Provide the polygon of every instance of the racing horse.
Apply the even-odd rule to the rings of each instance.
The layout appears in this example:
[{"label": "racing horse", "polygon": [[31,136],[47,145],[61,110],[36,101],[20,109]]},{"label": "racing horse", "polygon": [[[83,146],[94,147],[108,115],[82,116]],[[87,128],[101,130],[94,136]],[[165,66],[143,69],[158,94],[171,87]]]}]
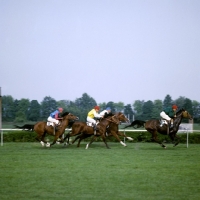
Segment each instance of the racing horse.
[{"label": "racing horse", "polygon": [[[108,126],[106,130],[106,134],[104,135],[109,136],[113,136],[124,146],[126,146],[126,144],[122,142],[120,138],[119,137],[119,136],[127,138],[127,139],[132,141],[134,139],[130,137],[128,137],[124,134],[122,132],[118,131],[118,125],[115,123],[110,123],[110,125]],[[81,146],[80,145],[80,142],[84,139],[89,137],[93,135],[90,134],[84,133],[82,133],[76,137],[72,142],[72,145],[77,139],[78,141],[77,147]],[[125,117],[123,113],[120,112],[115,115],[117,115],[120,122],[122,121],[123,122],[129,122],[129,120]],[[92,140],[94,141],[97,138],[95,137],[99,137],[99,135],[94,135]],[[105,118],[109,116],[111,116],[114,114],[110,113],[104,116]]]},{"label": "racing horse", "polygon": [[181,109],[176,113],[176,117],[174,118],[173,127],[169,127],[169,125],[167,124],[163,124],[161,127],[160,120],[155,119],[149,120],[144,123],[144,126],[147,131],[152,134],[152,141],[159,143],[162,146],[160,147],[166,148],[166,147],[162,142],[157,139],[157,133],[159,133],[163,135],[169,135],[169,136],[174,144],[174,147],[178,145],[180,140],[180,139],[177,135],[177,133],[179,129],[180,124],[183,118],[193,119],[192,118],[192,117],[189,113],[189,112],[184,109]]},{"label": "racing horse", "polygon": [[[63,139],[61,137],[65,131],[65,130],[69,124],[71,120],[78,120],[78,117],[68,112],[66,112],[62,114],[62,118],[63,118],[60,123],[61,123],[59,127],[58,126],[58,130],[54,130],[54,127],[52,126],[47,126],[47,122],[44,121],[38,122],[34,125],[34,130],[37,134],[36,140],[38,140],[42,145],[43,147],[46,144],[47,147],[49,147],[55,144],[58,138],[62,139],[61,140],[62,143],[63,141]],[[47,134],[54,136],[54,139],[52,143],[51,144],[46,141],[45,140],[46,133]]]},{"label": "racing horse", "polygon": [[101,136],[107,148],[109,148],[109,147],[105,139],[105,134],[104,134],[106,127],[110,125],[111,123],[118,124],[120,123],[119,116],[115,115],[109,115],[105,118],[102,118],[98,124],[97,123],[97,128],[96,132],[94,132],[94,128],[90,126],[87,125],[86,122],[75,122],[72,126],[72,130],[65,136],[64,140],[67,139],[67,143],[69,143],[69,138],[75,136],[77,136],[73,142],[72,140],[72,144],[78,139],[79,139],[79,143],[78,146],[80,145],[80,141],[83,139],[84,139],[93,135]]},{"label": "racing horse", "polygon": [[[100,135],[104,134],[102,135],[106,136],[104,135],[110,136],[114,136],[125,148],[126,146],[127,145],[123,142],[122,141],[119,137],[120,136],[122,136],[132,141],[134,139],[130,137],[128,137],[124,134],[118,131],[119,127],[118,129],[118,124],[114,123],[110,123],[109,126],[102,126],[98,125],[100,126],[99,131]],[[120,122],[129,122],[129,119],[125,117],[126,116],[122,113],[120,112],[116,114],[115,114],[118,118]],[[96,139],[97,136],[98,138],[98,134],[97,134],[93,136],[90,142],[86,145],[86,149],[88,149],[88,148],[92,142]],[[107,119],[105,118],[104,118],[105,120]],[[107,148],[109,148],[108,145]]]}]

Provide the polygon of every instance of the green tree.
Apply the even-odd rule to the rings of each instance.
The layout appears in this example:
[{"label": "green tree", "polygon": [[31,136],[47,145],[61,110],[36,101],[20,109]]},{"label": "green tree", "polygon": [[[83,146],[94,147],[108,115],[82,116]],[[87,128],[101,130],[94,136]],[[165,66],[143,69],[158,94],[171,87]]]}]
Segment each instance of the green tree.
[{"label": "green tree", "polygon": [[123,112],[124,108],[124,103],[122,102],[117,102],[119,103],[114,103],[114,105],[116,112]]},{"label": "green tree", "polygon": [[124,114],[128,117],[130,121],[134,120],[134,114],[133,110],[131,106],[131,104],[126,104],[128,105],[124,106]]},{"label": "green tree", "polygon": [[30,102],[30,106],[28,112],[28,120],[33,121],[39,121],[40,119],[40,105],[37,100],[33,100]]},{"label": "green tree", "polygon": [[17,110],[15,118],[15,122],[23,122],[27,121],[28,116],[28,112],[30,104],[30,103],[29,99],[26,99],[22,98],[22,99],[18,101]]},{"label": "green tree", "polygon": [[8,95],[9,96],[2,96],[2,121],[13,121],[15,117],[14,102],[14,100],[12,96]]},{"label": "green tree", "polygon": [[50,114],[51,112],[55,111],[58,107],[56,100],[49,96],[46,96],[41,103],[41,116],[42,120],[46,120]]},{"label": "green tree", "polygon": [[165,99],[164,97],[163,106],[164,108],[169,107],[171,106],[173,102],[171,96],[170,95],[166,95]]},{"label": "green tree", "polygon": [[97,105],[96,101],[86,93],[84,93],[81,98],[77,98],[74,103],[72,102],[71,102],[70,106],[73,112],[74,112],[73,114],[77,115],[81,121],[86,121],[86,119],[88,112],[92,109],[93,109],[94,106]]},{"label": "green tree", "polygon": [[184,108],[185,104],[185,100],[186,98],[182,96],[179,97],[179,98],[175,100],[175,103],[178,107],[178,109]]},{"label": "green tree", "polygon": [[152,103],[154,104],[153,107],[152,112],[152,116],[151,117],[155,119],[161,118],[160,117],[160,112],[161,112],[163,108],[162,107],[162,101],[160,100],[156,100]]},{"label": "green tree", "polygon": [[136,100],[133,105],[134,110],[133,108],[135,115],[135,119],[140,120],[142,120],[142,116],[143,110],[144,100],[140,101],[142,100]]},{"label": "green tree", "polygon": [[200,123],[200,102],[193,100],[195,101],[192,101],[193,116],[195,124],[196,123]]},{"label": "green tree", "polygon": [[186,98],[184,102],[184,106],[183,106],[185,110],[187,110],[192,116],[193,114],[193,108],[192,101],[190,99]]},{"label": "green tree", "polygon": [[104,103],[99,103],[100,109],[101,111],[105,109],[106,109],[106,104],[107,106],[106,102],[102,102]]},{"label": "green tree", "polygon": [[152,118],[152,114],[153,108],[154,107],[153,102],[149,100],[150,101],[145,102],[143,106],[143,110],[142,117],[144,121],[147,120],[151,119]]}]

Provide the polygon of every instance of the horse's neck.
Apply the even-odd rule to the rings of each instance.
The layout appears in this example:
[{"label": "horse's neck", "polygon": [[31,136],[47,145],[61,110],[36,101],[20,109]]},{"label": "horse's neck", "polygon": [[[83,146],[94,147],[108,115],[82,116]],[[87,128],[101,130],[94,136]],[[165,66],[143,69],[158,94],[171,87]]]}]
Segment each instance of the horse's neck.
[{"label": "horse's neck", "polygon": [[65,128],[68,126],[69,122],[69,120],[67,119],[63,119],[61,123],[62,127]]},{"label": "horse's neck", "polygon": [[174,123],[178,126],[179,126],[182,120],[183,116],[182,112],[178,117],[175,118]]}]

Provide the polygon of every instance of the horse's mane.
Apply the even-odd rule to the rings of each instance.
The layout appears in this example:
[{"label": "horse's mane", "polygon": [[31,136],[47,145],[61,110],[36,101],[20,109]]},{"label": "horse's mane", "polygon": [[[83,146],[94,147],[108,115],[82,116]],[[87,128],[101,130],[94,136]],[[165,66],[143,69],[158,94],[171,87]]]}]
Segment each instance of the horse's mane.
[{"label": "horse's mane", "polygon": [[63,117],[69,114],[69,112],[65,112],[60,116]]},{"label": "horse's mane", "polygon": [[183,108],[182,108],[176,112],[176,115],[181,113],[182,112],[186,110]]},{"label": "horse's mane", "polygon": [[104,118],[106,118],[110,116],[113,116],[114,114],[110,112],[111,113],[105,113]]}]

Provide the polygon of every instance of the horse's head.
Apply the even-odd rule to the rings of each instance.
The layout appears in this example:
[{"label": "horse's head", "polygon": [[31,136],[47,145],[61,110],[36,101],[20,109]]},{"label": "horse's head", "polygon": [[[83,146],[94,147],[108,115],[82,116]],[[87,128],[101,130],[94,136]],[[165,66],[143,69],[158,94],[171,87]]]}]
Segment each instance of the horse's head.
[{"label": "horse's head", "polygon": [[112,122],[116,124],[119,124],[120,122],[119,117],[118,119],[117,115],[111,115],[113,116],[109,116],[106,118],[104,119],[107,119]]},{"label": "horse's head", "polygon": [[187,118],[191,120],[194,118],[189,114],[189,112],[185,110],[184,112],[183,110],[183,117],[185,118]]},{"label": "horse's head", "polygon": [[130,122],[128,118],[126,118],[126,116],[122,113],[120,112],[116,114],[118,118],[121,122],[125,122],[129,123]]},{"label": "horse's head", "polygon": [[181,109],[177,112],[177,116],[179,113],[182,114],[183,118],[186,118],[191,120],[192,119],[193,119],[191,115],[190,116],[189,112],[182,108],[183,109]]},{"label": "horse's head", "polygon": [[67,112],[62,115],[62,116],[65,121],[65,119],[72,120],[78,120],[79,118],[71,113]]}]

